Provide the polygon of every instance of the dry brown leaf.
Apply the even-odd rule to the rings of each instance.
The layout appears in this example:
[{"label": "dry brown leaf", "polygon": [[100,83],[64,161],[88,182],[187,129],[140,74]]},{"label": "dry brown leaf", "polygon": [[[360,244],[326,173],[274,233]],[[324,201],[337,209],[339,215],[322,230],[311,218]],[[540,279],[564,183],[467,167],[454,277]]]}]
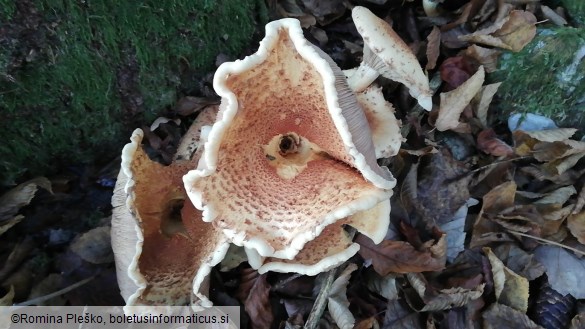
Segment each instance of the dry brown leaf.
[{"label": "dry brown leaf", "polygon": [[477,220],[474,225],[470,245],[471,248],[481,246],[492,241],[510,241],[510,238],[504,233],[500,232],[499,226],[487,218],[484,214],[496,214],[513,206],[516,190],[516,185],[513,181],[509,181],[495,187],[483,197],[483,205]]},{"label": "dry brown leaf", "polygon": [[465,55],[474,59],[481,65],[485,68],[486,72],[489,73],[495,72],[498,68],[498,60],[501,54],[501,50],[486,48],[476,45],[472,45],[466,49],[464,53]]},{"label": "dry brown leaf", "polygon": [[0,222],[0,235],[4,234],[7,231],[15,225],[22,221],[23,218],[24,220],[24,216],[20,215],[18,215],[13,218],[9,220],[7,220]]},{"label": "dry brown leaf", "polygon": [[504,265],[502,261],[492,252],[490,248],[485,248],[483,249],[487,256],[492,268],[492,273],[496,297],[498,302],[511,307],[522,312],[526,313],[528,307],[529,287],[529,283],[527,279],[515,273]]},{"label": "dry brown leaf", "polygon": [[543,328],[534,323],[526,314],[508,306],[494,302],[482,315],[483,321],[483,328],[486,329],[543,329]]},{"label": "dry brown leaf", "polygon": [[520,142],[523,135],[526,135],[541,142],[547,142],[551,143],[554,142],[558,142],[566,140],[572,136],[576,133],[578,129],[572,128],[559,128],[555,129],[551,129],[532,131],[521,131],[519,130],[514,132],[516,141]]},{"label": "dry brown leaf", "polygon": [[565,203],[569,200],[571,196],[577,193],[576,189],[572,186],[566,186],[557,189],[547,194],[542,198],[534,202],[534,204],[555,204],[562,207]]},{"label": "dry brown leaf", "polygon": [[567,219],[567,226],[572,235],[577,239],[580,243],[585,245],[585,211],[575,214],[570,215]]},{"label": "dry brown leaf", "polygon": [[488,84],[490,85],[483,86],[479,93],[474,97],[474,103],[478,105],[475,107],[475,111],[476,115],[480,122],[484,127],[489,127],[487,119],[489,107],[496,92],[501,84],[501,83]]},{"label": "dry brown leaf", "polygon": [[539,143],[534,146],[533,153],[534,158],[538,160],[543,162],[547,161],[551,161],[567,157],[571,155],[579,155],[582,157],[585,153],[585,142],[583,142],[572,140],[566,140],[561,142],[545,143]]},{"label": "dry brown leaf", "polygon": [[536,29],[535,25],[537,21],[535,16],[531,13],[527,11],[513,10],[508,17],[496,22],[488,28],[477,31],[471,34],[460,36],[459,39],[463,41],[468,41],[506,49],[517,52],[523,49],[525,45],[529,43],[536,35]]},{"label": "dry brown leaf", "polygon": [[447,310],[456,307],[461,307],[467,305],[468,303],[481,297],[484,290],[485,284],[481,284],[473,289],[467,289],[460,287],[451,288],[447,289],[443,289],[436,291],[427,288],[428,283],[422,274],[416,273],[409,273],[406,275],[408,280],[419,296],[424,303],[424,307],[416,310],[420,312],[435,311]]},{"label": "dry brown leaf", "polygon": [[110,232],[111,228],[107,226],[95,228],[85,233],[84,233],[74,240],[70,246],[72,251],[86,261],[95,264],[102,264],[114,262],[114,255],[111,247]]},{"label": "dry brown leaf", "polygon": [[425,68],[427,70],[431,70],[435,68],[438,58],[440,54],[441,34],[440,29],[436,26],[434,26],[431,32],[427,38],[427,46],[426,53],[428,61]]},{"label": "dry brown leaf", "polygon": [[484,130],[478,134],[477,141],[477,148],[485,153],[498,157],[505,156],[510,156],[514,154],[513,148],[497,137],[496,133],[490,128]]},{"label": "dry brown leaf", "polygon": [[441,99],[439,112],[437,120],[435,124],[436,128],[440,131],[444,131],[450,129],[455,129],[459,124],[459,117],[463,111],[480,89],[484,81],[485,75],[483,67],[481,65],[477,72],[464,83],[452,91],[440,94]]},{"label": "dry brown leaf", "polygon": [[[444,233],[432,246],[424,246],[423,250],[416,250],[411,244],[401,241],[392,241],[386,240],[376,246],[370,239],[365,236],[360,234],[355,241],[361,245],[359,253],[364,259],[371,259],[375,271],[380,275],[385,276],[391,273],[406,273],[432,271],[437,271],[445,268],[446,254],[446,241]],[[433,242],[432,240],[427,242]]]},{"label": "dry brown leaf", "polygon": [[46,177],[38,177],[18,185],[7,192],[0,197],[0,222],[13,218],[21,208],[29,204],[39,187],[40,187],[52,193],[51,187],[51,183]]},{"label": "dry brown leaf", "polygon": [[252,324],[252,328],[264,329],[265,328],[270,328],[273,321],[274,317],[269,299],[269,294],[271,287],[266,278],[267,274],[264,274],[257,277],[246,298],[244,304],[245,309],[250,318]]},{"label": "dry brown leaf", "polygon": [[361,320],[355,325],[354,329],[366,329],[379,328],[379,324],[378,324],[375,316],[371,316],[371,317]]}]

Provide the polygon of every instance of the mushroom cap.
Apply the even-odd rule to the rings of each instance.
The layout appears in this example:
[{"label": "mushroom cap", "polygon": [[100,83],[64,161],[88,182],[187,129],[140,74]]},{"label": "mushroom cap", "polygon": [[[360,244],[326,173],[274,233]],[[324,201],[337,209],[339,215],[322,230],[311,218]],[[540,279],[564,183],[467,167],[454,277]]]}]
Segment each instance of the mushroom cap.
[{"label": "mushroom cap", "polygon": [[389,227],[390,200],[385,200],[369,210],[359,212],[328,226],[313,240],[306,244],[293,260],[286,260],[274,258],[267,258],[262,265],[258,268],[258,256],[248,253],[250,264],[253,268],[257,268],[259,273],[264,273],[268,271],[281,272],[292,272],[307,275],[315,275],[340,265],[356,254],[360,247],[358,243],[353,243],[351,238],[343,228],[343,225],[350,225],[371,239],[377,244],[383,240]]},{"label": "mushroom cap", "polygon": [[398,153],[404,138],[402,137],[400,128],[401,122],[395,118],[394,109],[391,103],[387,102],[384,97],[382,92],[382,88],[375,85],[371,85],[362,92],[356,94],[358,101],[362,106],[367,117],[372,134],[373,141],[377,158],[385,158],[394,156]]},{"label": "mushroom cap", "polygon": [[[215,73],[214,88],[222,98],[218,119],[211,129],[198,168],[185,175],[184,180],[188,195],[195,206],[203,211],[203,220],[212,221],[221,228],[234,244],[254,249],[262,256],[292,259],[307,242],[315,238],[324,227],[359,211],[367,210],[389,197],[396,182],[388,170],[377,165],[371,134],[365,115],[352,91],[348,89],[343,73],[328,56],[304,39],[298,20],[283,19],[266,25],[266,36],[260,44],[258,52],[241,60],[222,64]],[[273,138],[293,134],[299,141],[300,148],[310,153],[303,164],[293,168],[290,176],[283,177],[270,162],[274,154],[265,153]]]},{"label": "mushroom cap", "polygon": [[138,128],[131,137],[131,142],[125,146],[122,152],[122,164],[112,201],[113,208],[112,225],[112,246],[115,256],[118,280],[122,295],[128,306],[139,305],[185,305],[193,301],[193,308],[208,307],[212,305],[201,289],[212,266],[220,262],[227,251],[229,244],[223,234],[211,225],[201,221],[201,212],[195,209],[187,197],[182,184],[182,176],[196,163],[198,156],[192,161],[178,161],[166,167],[150,160],[140,146],[144,133]]},{"label": "mushroom cap", "polygon": [[429,86],[428,80],[416,57],[411,50],[406,44],[386,22],[375,15],[367,8],[359,6],[355,6],[352,11],[352,17],[357,29],[364,41],[364,57],[363,62],[377,71],[383,76],[390,79],[401,83],[408,87],[410,95],[418,100],[419,104],[429,112],[432,108],[432,92]]}]

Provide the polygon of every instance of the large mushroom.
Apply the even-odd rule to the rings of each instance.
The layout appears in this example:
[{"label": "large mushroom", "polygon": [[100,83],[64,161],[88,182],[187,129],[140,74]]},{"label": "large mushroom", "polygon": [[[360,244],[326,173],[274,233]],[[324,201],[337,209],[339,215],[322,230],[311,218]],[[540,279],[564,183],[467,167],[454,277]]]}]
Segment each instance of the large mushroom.
[{"label": "large mushroom", "polygon": [[[182,182],[182,176],[197,163],[200,153],[192,155],[198,141],[201,128],[201,118],[191,128],[182,141],[177,158],[171,165],[167,166],[151,161],[141,147],[143,132],[139,129],[135,130],[131,138],[131,142],[124,147],[122,154],[122,164],[112,200],[113,209],[112,224],[112,245],[115,256],[118,282],[127,306],[142,305],[186,305],[191,303],[195,309],[212,306],[206,295],[208,282],[206,278],[212,267],[221,261],[227,251],[229,244],[223,233],[208,223],[201,221],[201,212],[195,209],[186,195]],[[200,118],[210,117],[207,113]]]},{"label": "large mushroom", "polygon": [[366,89],[380,74],[384,77],[404,84],[409,90],[411,96],[416,98],[421,107],[429,111],[432,109],[432,93],[426,76],[416,57],[406,44],[386,22],[373,14],[368,8],[357,6],[352,9],[352,17],[358,31],[364,40],[363,59],[356,72],[348,78],[348,84],[355,92],[360,92]]},{"label": "large mushroom", "polygon": [[184,180],[187,193],[195,206],[203,212],[203,219],[219,227],[233,243],[253,250],[263,257],[293,259],[306,243],[316,238],[327,226],[356,213],[370,209],[389,198],[396,181],[387,169],[378,167],[369,125],[355,95],[348,87],[343,73],[329,57],[304,39],[299,22],[293,19],[283,19],[268,24],[258,52],[239,61],[221,64],[215,75],[214,88],[222,98],[218,119],[210,130],[198,168],[185,175]]}]

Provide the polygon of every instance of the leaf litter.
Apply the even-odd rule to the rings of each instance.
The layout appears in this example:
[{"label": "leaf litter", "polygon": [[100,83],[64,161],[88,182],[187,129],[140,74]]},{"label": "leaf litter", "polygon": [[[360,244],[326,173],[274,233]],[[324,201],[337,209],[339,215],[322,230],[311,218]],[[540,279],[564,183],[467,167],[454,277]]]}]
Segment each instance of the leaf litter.
[{"label": "leaf litter", "polygon": [[[403,187],[392,198],[391,234],[377,246],[360,233],[354,237],[361,250],[334,276],[326,298],[327,306],[319,322],[325,328],[539,328],[546,325],[549,316],[536,316],[529,303],[541,292],[553,291],[563,297],[585,299],[582,285],[584,269],[585,241],[584,143],[572,138],[577,129],[548,126],[544,129],[509,131],[496,116],[499,83],[488,80],[503,52],[521,50],[535,35],[537,19],[557,17],[546,8],[520,1],[464,1],[461,11],[440,3],[439,17],[425,17],[418,1],[372,1],[365,4],[390,23],[426,64],[427,75],[438,80],[432,113],[417,112],[414,102],[406,98],[401,88],[379,77],[385,98],[394,104],[405,138],[398,156],[384,160]],[[74,289],[50,300],[45,304],[92,305],[121,305],[109,243],[109,200],[112,190],[105,182],[115,181],[117,164],[106,166],[72,168],[56,177],[36,178],[4,192],[0,199],[0,233],[4,242],[0,247],[0,304],[22,303],[74,285]],[[218,305],[233,303],[243,306],[248,318],[243,323],[251,328],[287,327],[299,328],[306,324],[319,293],[320,277],[270,273],[260,275],[249,267],[240,251],[224,262],[222,271],[214,269],[212,283],[217,289],[214,302]],[[274,0],[267,2],[270,18],[297,17],[315,41],[345,69],[357,66],[363,44],[348,15],[353,1]],[[183,96],[147,136],[149,157],[168,164],[187,123],[205,108],[219,103],[215,96],[201,97],[202,92]],[[585,312],[573,304],[563,302],[568,308],[566,326],[582,328]],[[448,140],[456,140],[469,149],[464,157],[454,156],[455,148]],[[552,306],[562,302],[561,297],[549,300]]]}]

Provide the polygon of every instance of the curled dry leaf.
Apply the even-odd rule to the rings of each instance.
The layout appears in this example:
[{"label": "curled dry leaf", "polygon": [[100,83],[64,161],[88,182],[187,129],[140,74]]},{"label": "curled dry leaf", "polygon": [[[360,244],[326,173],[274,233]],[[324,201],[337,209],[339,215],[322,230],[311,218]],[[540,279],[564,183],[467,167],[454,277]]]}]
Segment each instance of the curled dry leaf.
[{"label": "curled dry leaf", "polygon": [[456,307],[461,307],[467,305],[468,303],[481,297],[484,291],[485,283],[479,285],[471,289],[467,289],[459,287],[437,290],[428,287],[428,283],[422,274],[416,273],[408,273],[407,278],[410,283],[424,303],[424,307],[416,311],[421,312],[446,310]]},{"label": "curled dry leaf", "polygon": [[328,299],[328,309],[334,321],[340,329],[350,329],[354,327],[355,319],[349,309],[349,302],[346,293],[348,283],[352,272],[357,269],[357,265],[350,263],[333,283],[331,289]]},{"label": "curled dry leaf", "polygon": [[492,268],[492,273],[496,297],[498,302],[525,313],[528,308],[529,284],[527,279],[515,273],[504,265],[502,261],[492,252],[490,248],[485,248],[483,249],[487,256]]},{"label": "curled dry leaf", "polygon": [[372,271],[367,273],[366,284],[370,291],[375,292],[379,294],[388,300],[393,300],[398,298],[398,290],[396,284],[396,275],[390,274],[385,276],[381,276],[374,271]]},{"label": "curled dry leaf", "polygon": [[488,329],[516,329],[520,328],[525,329],[543,329],[533,322],[526,314],[508,306],[494,302],[482,315],[483,319],[483,328]]},{"label": "curled dry leaf", "polygon": [[438,117],[435,126],[440,131],[444,131],[450,129],[455,129],[459,124],[459,117],[463,111],[480,89],[484,81],[485,75],[484,69],[481,65],[477,72],[464,83],[452,91],[440,94],[441,102]]},{"label": "curled dry leaf", "polygon": [[513,148],[497,137],[496,133],[490,128],[484,130],[478,134],[477,141],[477,147],[483,152],[497,157],[504,156],[510,156],[514,154]]},{"label": "curled dry leaf", "polygon": [[474,104],[478,104],[475,108],[475,112],[477,117],[480,121],[480,122],[484,127],[488,127],[488,119],[487,121],[489,107],[496,92],[501,84],[501,83],[496,83],[487,85],[482,87],[481,91],[474,97]]},{"label": "curled dry leaf", "polygon": [[13,218],[21,208],[29,204],[39,187],[40,187],[52,193],[51,187],[51,183],[46,177],[38,177],[18,185],[7,192],[0,197],[0,222]]},{"label": "curled dry leaf", "polygon": [[484,44],[490,46],[511,50],[517,52],[523,49],[536,35],[536,29],[535,25],[537,21],[535,16],[531,13],[526,11],[513,10],[508,17],[496,22],[488,28],[480,30],[468,35],[459,36],[459,40]]},{"label": "curled dry leaf", "polygon": [[512,180],[499,185],[494,188],[483,197],[483,205],[477,220],[474,225],[470,246],[472,248],[483,245],[492,241],[500,241],[505,239],[505,235],[500,232],[498,225],[487,218],[484,213],[488,214],[492,213],[496,214],[513,206],[516,190],[516,185]]},{"label": "curled dry leaf", "polygon": [[435,68],[438,58],[440,54],[441,34],[440,29],[436,26],[434,26],[431,32],[427,38],[427,48],[426,53],[428,61],[425,68],[427,70],[431,70]]},{"label": "curled dry leaf", "polygon": [[576,214],[580,212],[584,208],[585,204],[585,184],[581,189],[577,198],[577,202],[573,210],[573,214]]},{"label": "curled dry leaf", "polygon": [[447,83],[447,90],[452,90],[458,87],[470,78],[476,70],[476,68],[466,57],[462,56],[454,56],[456,57],[451,57],[444,60],[439,69],[441,79]]},{"label": "curled dry leaf", "polygon": [[[359,253],[364,259],[371,259],[375,271],[384,277],[390,273],[406,273],[432,271],[437,271],[445,268],[446,256],[446,237],[444,233],[435,242],[429,241],[423,245],[421,250],[417,250],[409,243],[402,241],[392,241],[386,240],[376,246],[368,237],[360,235],[356,238],[356,242],[361,246]],[[430,247],[428,242],[434,243]]]}]

